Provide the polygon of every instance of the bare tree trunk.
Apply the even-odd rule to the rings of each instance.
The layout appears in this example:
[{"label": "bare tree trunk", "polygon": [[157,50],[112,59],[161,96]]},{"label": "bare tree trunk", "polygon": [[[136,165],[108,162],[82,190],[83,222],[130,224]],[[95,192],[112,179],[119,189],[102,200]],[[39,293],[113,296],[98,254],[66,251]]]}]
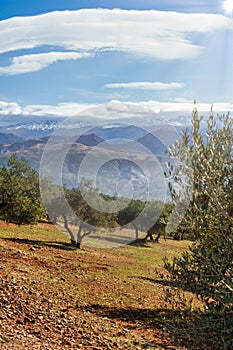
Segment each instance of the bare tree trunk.
[{"label": "bare tree trunk", "polygon": [[68,232],[70,236],[71,244],[74,245],[76,244],[75,238],[73,233],[69,227],[68,220],[66,216],[63,216],[64,220],[64,226],[67,231]]},{"label": "bare tree trunk", "polygon": [[161,235],[161,233],[158,233],[157,237],[154,239],[155,240],[153,241],[158,243],[159,241],[159,239]]},{"label": "bare tree trunk", "polygon": [[147,233],[147,234],[144,239],[146,241],[149,237],[152,242],[153,240],[153,235],[150,231],[150,229]]},{"label": "bare tree trunk", "polygon": [[135,227],[135,231],[136,239],[140,238],[139,237],[139,232],[138,227]]},{"label": "bare tree trunk", "polygon": [[80,247],[82,239],[81,230],[82,232],[82,225],[80,224],[77,235],[77,241],[76,246],[79,250],[80,248]]}]

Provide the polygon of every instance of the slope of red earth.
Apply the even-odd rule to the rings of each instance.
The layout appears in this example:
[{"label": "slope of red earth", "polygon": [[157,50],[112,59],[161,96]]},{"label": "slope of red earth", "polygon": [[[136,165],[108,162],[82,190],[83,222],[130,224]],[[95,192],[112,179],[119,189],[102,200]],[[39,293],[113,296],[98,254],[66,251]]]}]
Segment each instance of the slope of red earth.
[{"label": "slope of red earth", "polygon": [[133,246],[126,246],[115,249],[99,249],[83,246],[81,250],[71,249],[68,239],[49,225],[41,225],[34,227],[19,227],[0,222],[0,349],[6,350],[15,349],[49,349],[53,350],[68,349],[175,349],[187,349],[169,334],[163,322],[164,313],[168,312],[169,307],[164,298],[164,284],[155,281],[163,270],[162,256],[171,257],[187,248],[187,244],[177,242],[169,240],[163,240],[158,244],[137,247]]}]

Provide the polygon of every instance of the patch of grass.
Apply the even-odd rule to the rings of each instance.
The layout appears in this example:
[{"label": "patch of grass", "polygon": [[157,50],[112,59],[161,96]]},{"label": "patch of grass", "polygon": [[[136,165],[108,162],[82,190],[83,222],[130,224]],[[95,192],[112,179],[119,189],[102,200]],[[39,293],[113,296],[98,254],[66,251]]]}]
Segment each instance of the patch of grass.
[{"label": "patch of grass", "polygon": [[0,342],[2,342],[7,343],[11,341],[9,339],[5,337],[0,335]]}]

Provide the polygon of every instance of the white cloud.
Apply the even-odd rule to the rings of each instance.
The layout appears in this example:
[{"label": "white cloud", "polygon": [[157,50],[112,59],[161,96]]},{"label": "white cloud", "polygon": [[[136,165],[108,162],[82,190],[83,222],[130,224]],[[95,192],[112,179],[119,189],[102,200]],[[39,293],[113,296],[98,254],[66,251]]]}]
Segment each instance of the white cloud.
[{"label": "white cloud", "polygon": [[19,115],[26,116],[30,115],[39,116],[56,116],[69,117],[89,108],[93,106],[91,105],[72,102],[68,102],[60,103],[56,105],[30,105],[22,106],[15,102],[10,102],[0,101],[0,115]]},{"label": "white cloud", "polygon": [[9,102],[9,103],[4,101],[0,101],[0,114],[5,115],[19,115],[23,113],[23,109],[22,108],[18,103],[14,102]]},{"label": "white cloud", "polygon": [[[151,114],[159,114],[163,116],[171,116],[175,118],[185,114],[191,116],[194,106],[193,102],[180,99],[181,102],[162,102],[153,100],[149,101],[133,102],[123,102],[116,100],[114,100],[106,104],[100,105],[94,105],[71,102],[66,102],[55,105],[33,105],[21,106],[16,102],[10,102],[0,101],[0,115],[20,115],[25,116],[29,115],[42,116],[54,116],[71,117],[80,113],[83,117],[107,120],[115,120],[121,118],[134,117],[132,118],[142,117],[142,112],[149,119]],[[220,102],[214,104],[213,108],[214,112],[229,112],[233,113],[233,103],[228,103]],[[209,113],[211,109],[211,103],[198,103],[197,108],[200,113]]]},{"label": "white cloud", "polygon": [[26,115],[47,116],[58,116],[69,117],[74,115],[89,108],[94,107],[92,106],[94,105],[71,102],[63,102],[65,103],[60,103],[57,105],[28,105],[23,108],[22,113],[22,114]]},{"label": "white cloud", "polygon": [[183,88],[185,84],[181,83],[173,82],[169,83],[157,82],[129,82],[127,83],[118,83],[106,84],[105,87],[110,88],[121,88],[132,89],[151,90],[167,90]]},{"label": "white cloud", "polygon": [[62,47],[69,50],[118,50],[128,52],[132,52],[136,54],[164,60],[183,59],[188,59],[196,56],[201,53],[202,47],[192,41],[192,34],[201,33],[207,33],[228,28],[231,24],[231,19],[222,15],[212,14],[197,14],[155,11],[153,10],[148,11],[126,10],[116,9],[112,10],[104,9],[82,9],[75,11],[59,11],[28,17],[16,17],[0,21],[0,53],[24,49],[30,49],[47,45],[55,47]]},{"label": "white cloud", "polygon": [[[90,109],[86,111],[82,111],[82,116],[95,117],[100,114],[101,118],[108,120],[109,119],[115,120],[114,119],[133,117],[136,121],[136,117],[141,118],[143,113],[145,116],[145,121],[146,123],[146,118],[150,119],[150,115],[159,114],[162,116],[171,116],[176,118],[183,114],[191,116],[192,112],[194,108],[194,103],[190,101],[176,102],[162,102],[154,100],[145,101],[137,102],[122,102],[117,100],[113,100],[107,104],[101,105],[98,108],[99,113],[96,113],[96,109]],[[233,104],[220,102],[221,103],[215,103],[213,107],[213,111],[217,113],[220,112],[233,112]],[[209,103],[198,103],[197,108],[200,113],[210,113],[212,105]]]},{"label": "white cloud", "polygon": [[47,52],[49,53],[32,54],[14,57],[10,66],[0,67],[0,75],[17,75],[31,72],[35,72],[41,70],[49,65],[62,60],[78,60],[76,59],[86,58],[90,56],[90,54],[83,52],[79,53],[77,52]]}]

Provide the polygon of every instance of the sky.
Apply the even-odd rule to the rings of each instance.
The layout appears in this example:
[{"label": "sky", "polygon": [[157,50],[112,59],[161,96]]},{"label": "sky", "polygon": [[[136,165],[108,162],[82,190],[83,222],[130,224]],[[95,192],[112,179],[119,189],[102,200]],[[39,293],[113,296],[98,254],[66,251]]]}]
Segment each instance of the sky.
[{"label": "sky", "polygon": [[214,111],[233,111],[233,32],[232,15],[233,7],[232,0],[193,0],[188,2],[184,0],[146,0],[136,1],[126,0],[122,1],[102,0],[38,1],[0,0],[0,115],[20,115],[24,121],[28,115],[49,116],[71,116],[91,106],[107,103],[113,103],[118,106],[143,106],[155,112],[173,112],[179,115],[192,109],[194,100],[198,101],[200,110],[208,111],[213,103]]}]

